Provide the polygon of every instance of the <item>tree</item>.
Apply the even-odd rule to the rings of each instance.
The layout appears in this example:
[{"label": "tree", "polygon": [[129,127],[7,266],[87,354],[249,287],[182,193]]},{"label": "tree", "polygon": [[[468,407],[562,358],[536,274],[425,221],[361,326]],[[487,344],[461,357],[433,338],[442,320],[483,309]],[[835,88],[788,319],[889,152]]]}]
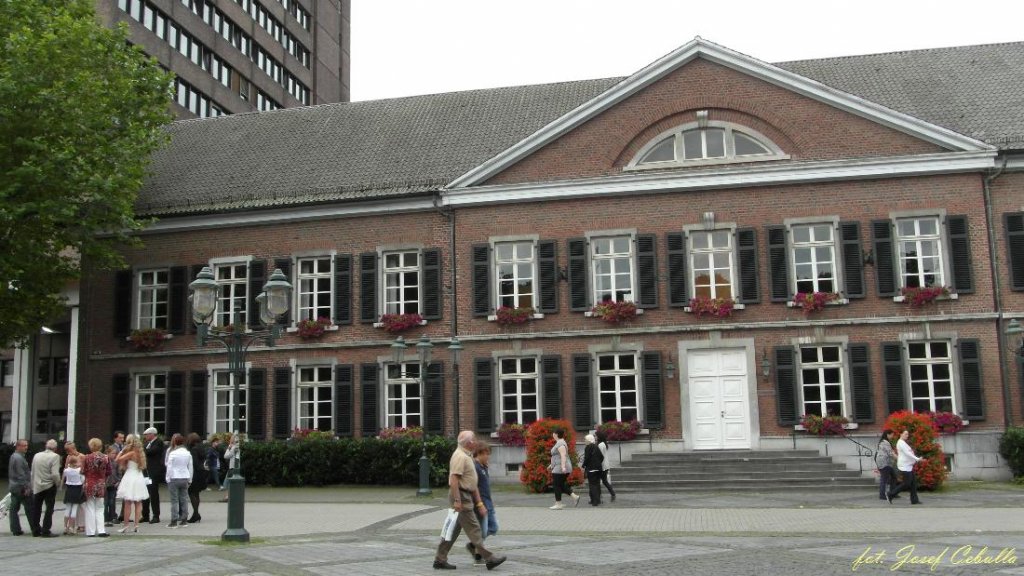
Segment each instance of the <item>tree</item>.
[{"label": "tree", "polygon": [[59,292],[80,276],[82,258],[97,268],[111,268],[123,263],[116,247],[133,241],[133,234],[144,224],[134,216],[134,205],[151,153],[167,140],[163,126],[170,122],[171,75],[127,41],[127,29],[108,30],[97,21],[92,0],[0,0],[0,346],[22,341],[62,313],[65,304]]}]

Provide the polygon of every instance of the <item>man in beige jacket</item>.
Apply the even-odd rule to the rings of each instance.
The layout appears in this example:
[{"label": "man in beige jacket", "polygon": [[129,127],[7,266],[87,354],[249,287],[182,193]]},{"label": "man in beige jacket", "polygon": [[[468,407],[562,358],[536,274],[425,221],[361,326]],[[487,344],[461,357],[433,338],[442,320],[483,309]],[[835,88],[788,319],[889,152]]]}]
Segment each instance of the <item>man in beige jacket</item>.
[{"label": "man in beige jacket", "polygon": [[[58,537],[51,533],[53,511],[57,490],[61,482],[60,463],[60,457],[55,452],[57,445],[55,440],[51,439],[46,442],[45,451],[35,455],[32,460],[32,488],[34,496],[34,505],[32,510],[36,521],[30,524],[40,532],[33,532],[33,536],[40,537]],[[46,507],[45,515],[39,523],[44,502]]]}]

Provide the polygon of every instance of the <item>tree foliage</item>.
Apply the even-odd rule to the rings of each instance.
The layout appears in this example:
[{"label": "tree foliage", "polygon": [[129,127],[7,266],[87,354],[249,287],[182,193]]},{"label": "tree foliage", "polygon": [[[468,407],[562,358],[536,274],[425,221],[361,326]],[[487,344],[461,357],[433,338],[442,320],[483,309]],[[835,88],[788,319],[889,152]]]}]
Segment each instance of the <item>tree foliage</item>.
[{"label": "tree foliage", "polygon": [[102,269],[119,265],[118,245],[129,240],[142,223],[134,216],[134,204],[151,153],[167,139],[161,127],[170,121],[171,75],[127,41],[127,29],[108,30],[97,21],[92,0],[0,0],[0,346],[24,339],[61,314],[64,304],[61,291],[80,275],[80,258]]}]

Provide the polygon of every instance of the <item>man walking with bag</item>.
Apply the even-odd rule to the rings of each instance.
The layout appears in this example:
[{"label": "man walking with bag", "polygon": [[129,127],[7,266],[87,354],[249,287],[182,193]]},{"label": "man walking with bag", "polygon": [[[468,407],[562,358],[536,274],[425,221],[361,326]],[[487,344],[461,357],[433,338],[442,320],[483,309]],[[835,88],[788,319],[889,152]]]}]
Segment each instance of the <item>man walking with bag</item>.
[{"label": "man walking with bag", "polygon": [[475,434],[471,431],[461,431],[458,437],[458,446],[450,459],[449,496],[451,508],[449,515],[450,520],[446,521],[441,540],[438,546],[433,565],[434,569],[452,570],[457,567],[447,562],[448,555],[459,535],[464,529],[476,553],[483,557],[488,570],[492,570],[505,561],[507,557],[494,555],[484,547],[479,520],[477,514],[486,515],[486,509],[478,491],[478,478],[472,455],[475,445]]}]

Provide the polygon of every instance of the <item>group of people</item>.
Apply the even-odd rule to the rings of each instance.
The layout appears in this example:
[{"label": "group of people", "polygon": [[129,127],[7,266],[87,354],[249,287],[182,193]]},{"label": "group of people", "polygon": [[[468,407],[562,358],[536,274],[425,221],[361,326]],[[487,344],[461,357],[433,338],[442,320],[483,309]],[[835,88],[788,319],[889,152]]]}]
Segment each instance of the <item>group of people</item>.
[{"label": "group of people", "polygon": [[[885,500],[892,504],[893,499],[899,497],[899,493],[906,490],[910,492],[910,505],[921,505],[918,495],[914,469],[914,464],[925,459],[916,455],[907,440],[909,436],[909,430],[904,430],[900,433],[894,449],[893,442],[897,435],[893,430],[885,429],[882,433],[875,456],[880,479],[879,486],[879,498]],[[902,482],[897,485],[897,469],[903,477]]]},{"label": "group of people", "polygon": [[[223,490],[225,486],[219,484],[220,456],[215,439],[207,450],[198,434],[173,434],[168,450],[155,427],[145,429],[141,438],[134,434],[114,433],[112,442],[105,447],[100,439],[94,438],[88,441],[89,454],[81,454],[73,442],[65,443],[63,464],[57,451],[57,442],[51,439],[46,442],[44,451],[34,455],[30,466],[26,458],[28,440],[18,440],[9,462],[10,506],[10,532],[16,536],[24,534],[18,512],[24,508],[32,535],[38,537],[56,537],[52,530],[53,512],[58,489],[64,488],[64,535],[73,535],[83,531],[87,537],[108,537],[107,528],[120,523],[119,533],[137,533],[141,523],[159,524],[161,510],[159,485],[166,482],[171,500],[171,520],[168,526],[174,528],[201,521],[200,496],[210,479]],[[237,437],[231,441],[225,455],[232,464],[237,452]],[[119,514],[115,504],[119,498],[123,504]]]}]

